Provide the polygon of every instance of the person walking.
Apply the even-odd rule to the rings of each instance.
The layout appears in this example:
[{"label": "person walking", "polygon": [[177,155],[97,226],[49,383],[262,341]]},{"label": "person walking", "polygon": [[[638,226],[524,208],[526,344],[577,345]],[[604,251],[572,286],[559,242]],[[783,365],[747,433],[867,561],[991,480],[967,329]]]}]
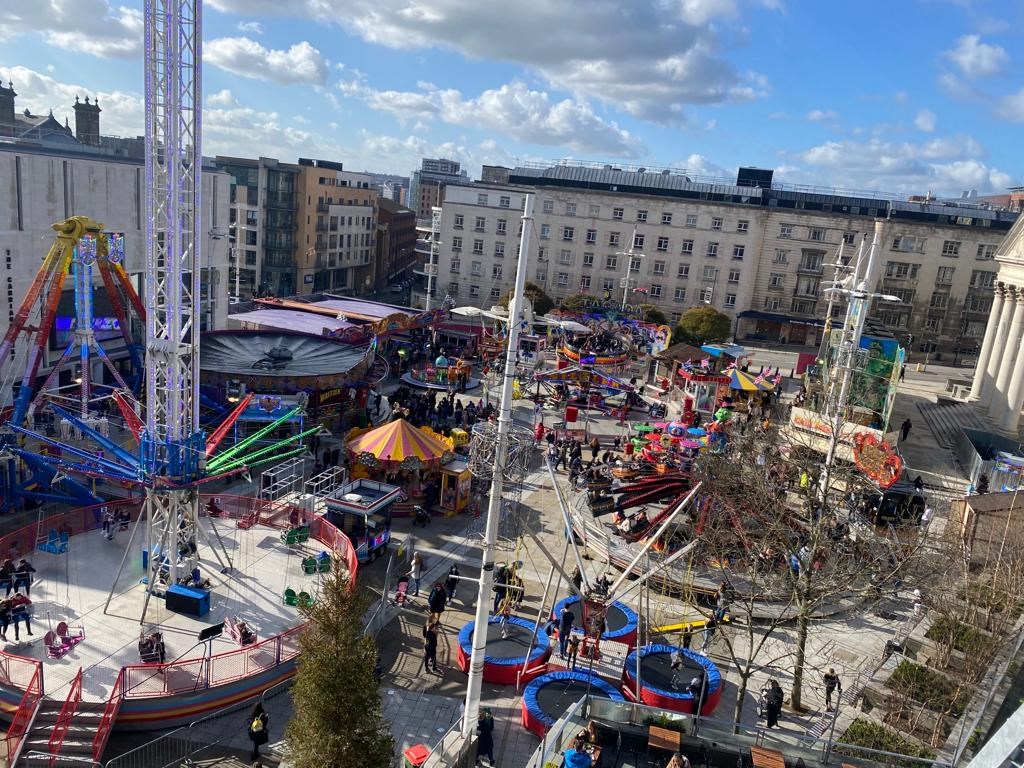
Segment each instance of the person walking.
[{"label": "person walking", "polygon": [[906,441],[911,431],[912,427],[912,423],[909,417],[902,424],[900,428],[902,437],[902,441]]},{"label": "person walking", "polygon": [[566,442],[562,442],[558,450],[558,460],[555,466],[556,471],[560,466],[563,470],[568,468],[568,446]]},{"label": "person walking", "polygon": [[495,762],[493,754],[493,742],[494,720],[489,708],[485,708],[479,715],[478,719],[477,728],[478,739],[477,746],[477,759],[486,756],[491,766],[495,766]]},{"label": "person walking", "polygon": [[703,636],[703,642],[701,650],[701,654],[706,654],[712,642],[718,623],[718,621],[713,617],[706,619]]},{"label": "person walking", "polygon": [[832,697],[834,693],[838,692],[837,701],[837,705],[841,698],[842,692],[842,687],[841,682],[834,669],[830,667],[827,673],[823,676],[823,680],[825,689],[826,711],[831,711],[832,707]]},{"label": "person walking", "polygon": [[419,596],[419,591],[423,572],[424,564],[422,555],[418,551],[413,554],[409,574],[413,581],[413,585],[414,589],[413,596]]},{"label": "person walking", "polygon": [[252,709],[249,717],[248,734],[253,746],[250,760],[255,763],[259,757],[259,747],[269,742],[268,724],[269,726],[269,716],[264,709],[262,703],[257,702]]},{"label": "person walking", "polygon": [[429,619],[423,628],[424,646],[424,670],[427,672],[439,672],[436,659],[438,640],[438,636],[437,632],[438,626],[437,622]]},{"label": "person walking", "polygon": [[453,563],[449,570],[445,583],[445,590],[447,597],[447,604],[451,605],[454,599],[458,584],[460,573],[457,564]]},{"label": "person walking", "polygon": [[769,681],[769,689],[767,693],[767,707],[766,711],[767,727],[772,728],[779,727],[779,718],[783,707],[784,695],[779,682],[773,679]]},{"label": "person walking", "polygon": [[570,638],[575,617],[572,611],[567,606],[563,608],[559,618],[559,636],[560,658],[565,659],[566,657],[568,643]]},{"label": "person walking", "polygon": [[600,442],[599,438],[595,435],[590,444],[590,448],[592,452],[592,458],[595,462],[600,452]]}]

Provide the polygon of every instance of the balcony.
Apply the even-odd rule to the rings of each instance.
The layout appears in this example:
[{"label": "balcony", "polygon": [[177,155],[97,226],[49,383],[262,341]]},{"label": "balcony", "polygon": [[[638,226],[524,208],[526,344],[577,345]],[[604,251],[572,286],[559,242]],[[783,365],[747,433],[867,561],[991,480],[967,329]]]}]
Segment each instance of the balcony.
[{"label": "balcony", "polygon": [[812,301],[818,301],[818,296],[816,291],[808,291],[805,289],[796,288],[793,292],[794,298]]},{"label": "balcony", "polygon": [[318,232],[326,232],[329,230],[329,226],[327,222],[318,222],[315,226],[315,230]]},{"label": "balcony", "polygon": [[329,205],[326,203],[318,203],[316,206],[316,211],[319,213],[325,213],[329,212]]},{"label": "balcony", "polygon": [[797,266],[797,272],[803,274],[822,275],[822,264],[802,263]]}]

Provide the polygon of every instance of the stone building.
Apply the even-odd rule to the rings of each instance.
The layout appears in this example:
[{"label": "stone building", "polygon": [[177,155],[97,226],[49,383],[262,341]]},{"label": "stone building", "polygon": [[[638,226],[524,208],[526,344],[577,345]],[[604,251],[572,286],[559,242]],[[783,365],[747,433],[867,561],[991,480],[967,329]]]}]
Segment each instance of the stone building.
[{"label": "stone building", "polygon": [[1021,409],[1024,405],[1024,219],[1019,219],[996,249],[995,262],[998,272],[988,286],[991,304],[983,341],[976,365],[971,397],[1001,431],[1016,435],[1020,424]]},{"label": "stone building", "polygon": [[[448,184],[444,198],[435,293],[487,308],[512,285],[520,202],[525,191],[537,193],[529,278],[557,300],[580,291],[657,305],[673,322],[689,307],[708,304],[733,317],[736,338],[813,345],[819,341],[828,304],[824,288],[838,259],[851,260],[864,238],[873,236],[876,221],[883,221],[882,240],[876,258],[880,287],[902,302],[876,305],[872,313],[915,352],[949,360],[977,353],[990,307],[995,249],[1018,215],[981,204],[900,201],[794,188],[772,182],[772,172],[745,168],[733,183],[696,182],[680,171],[561,165],[550,167],[520,167],[509,172],[509,184]],[[838,316],[846,310],[840,303],[831,310]]]}]

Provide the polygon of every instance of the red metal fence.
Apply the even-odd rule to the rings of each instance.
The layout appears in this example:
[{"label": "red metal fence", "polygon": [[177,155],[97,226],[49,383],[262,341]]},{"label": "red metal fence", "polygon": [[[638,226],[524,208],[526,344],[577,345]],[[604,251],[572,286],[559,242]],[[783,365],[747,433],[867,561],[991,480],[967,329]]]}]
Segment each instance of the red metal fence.
[{"label": "red metal fence", "polygon": [[[24,694],[13,717],[5,739],[6,743],[6,753],[9,764],[13,765],[17,757],[43,694],[42,662],[34,661],[35,668],[30,680],[25,685]],[[19,657],[12,657],[25,662],[33,661]]]},{"label": "red metal fence", "polygon": [[[224,684],[253,675],[295,658],[298,654],[298,638],[304,627],[299,626],[250,646],[215,655],[211,658],[192,659],[164,665],[131,665],[123,668],[108,702],[104,717],[109,732],[122,698],[162,696],[191,691]],[[350,588],[355,589],[358,564],[356,553],[348,538],[322,517],[306,519],[303,510],[293,505],[228,494],[205,494],[200,497],[204,513],[215,507],[224,518],[236,520],[253,514],[262,525],[283,528],[302,522],[310,524],[310,537],[320,542],[339,560],[344,563],[350,576]],[[142,507],[139,500],[120,500],[73,510],[46,518],[37,525],[28,525],[0,538],[0,556],[32,552],[38,536],[46,536],[49,530],[66,530],[72,535],[101,528],[105,511],[128,510],[134,523]],[[0,685],[24,691],[27,698],[34,685],[41,697],[43,690],[42,663],[36,660],[0,652]]]},{"label": "red metal fence", "polygon": [[125,671],[123,667],[118,676],[98,725],[92,744],[92,755],[94,761],[99,761],[104,751],[118,713],[123,696]]},{"label": "red metal fence", "polygon": [[73,719],[82,695],[82,669],[81,666],[73,679],[68,693],[49,738],[48,750],[51,755],[59,755],[68,730]]}]

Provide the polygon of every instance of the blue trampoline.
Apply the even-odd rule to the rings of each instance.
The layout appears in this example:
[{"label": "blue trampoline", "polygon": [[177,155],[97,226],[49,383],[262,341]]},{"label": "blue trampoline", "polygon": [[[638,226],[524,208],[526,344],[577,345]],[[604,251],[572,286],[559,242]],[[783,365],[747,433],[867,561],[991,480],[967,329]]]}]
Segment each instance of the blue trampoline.
[{"label": "blue trampoline", "polygon": [[595,675],[581,671],[560,671],[545,674],[531,681],[525,688],[522,701],[522,724],[540,738],[567,710],[574,703],[587,694],[616,701],[624,701],[624,698],[615,687]]},{"label": "blue trampoline", "polygon": [[[638,615],[624,603],[614,600],[608,607],[606,618],[607,631],[601,635],[601,641],[615,641],[623,643],[631,647],[636,641],[638,622]],[[580,603],[580,597],[574,595],[563,599],[556,604],[552,613],[552,618],[557,621],[564,607],[568,607],[575,617],[575,626],[579,627],[582,623],[582,607]]]},{"label": "blue trampoline", "polygon": [[[723,684],[721,674],[716,665],[704,655],[675,646],[655,644],[639,649],[641,682],[640,698],[642,703],[661,708],[693,714],[698,694],[689,690],[690,681],[695,677],[703,683],[705,701],[700,714],[711,714],[722,696]],[[636,671],[638,650],[633,650],[627,656],[624,668],[624,684],[631,692],[636,693]],[[677,672],[671,666],[672,653],[681,651],[683,658],[683,668]]]},{"label": "blue trampoline", "polygon": [[[507,637],[503,637],[499,617],[491,617],[488,622],[487,653],[484,659],[483,680],[499,684],[516,684],[518,675],[526,664],[526,674],[520,679],[520,683],[546,671],[546,661],[549,654],[549,640],[540,628],[535,631],[533,622],[517,617],[509,617]],[[472,644],[475,622],[471,620],[459,631],[457,661],[463,671],[468,672],[472,651]]]}]

